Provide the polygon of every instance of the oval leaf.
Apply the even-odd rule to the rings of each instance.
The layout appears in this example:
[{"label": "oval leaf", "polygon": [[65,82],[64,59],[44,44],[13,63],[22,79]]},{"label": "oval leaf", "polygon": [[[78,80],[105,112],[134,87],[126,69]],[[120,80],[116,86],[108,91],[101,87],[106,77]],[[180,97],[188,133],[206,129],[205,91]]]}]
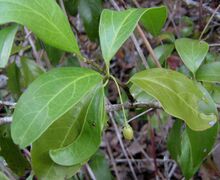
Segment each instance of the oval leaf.
[{"label": "oval leaf", "polygon": [[[84,103],[80,102],[73,108],[52,124],[43,134],[38,140],[33,143],[31,153],[33,170],[39,179],[65,179],[65,177],[70,177],[76,173],[81,166],[80,164],[74,166],[70,166],[66,167],[58,165],[57,163],[53,162],[49,155],[49,150],[54,149],[61,148],[66,146],[70,144],[76,139],[80,132],[83,121],[80,118],[80,114],[84,113],[83,108]],[[84,97],[87,98],[87,96]]]},{"label": "oval leaf", "polygon": [[139,20],[141,20],[141,22],[144,26],[146,28],[154,35],[158,35],[157,34],[161,29],[165,22],[167,16],[167,12],[166,8],[164,6],[160,7],[145,9],[131,9],[119,12],[110,10],[103,10],[100,21],[99,30],[99,34],[102,52],[105,61],[108,66],[110,64],[109,63],[112,58],[121,46],[128,38],[134,30]]},{"label": "oval leaf", "polygon": [[0,31],[0,68],[4,68],[7,65],[8,61],[10,55],[14,40],[16,33],[18,29],[18,27],[17,25],[13,25],[13,26],[8,27]]},{"label": "oval leaf", "polygon": [[181,121],[177,120],[176,121],[173,127],[170,132],[168,138],[168,149],[172,157],[173,158],[177,161],[184,175],[187,179],[190,179],[196,172],[203,161],[210,152],[212,150],[213,146],[215,143],[218,132],[218,123],[213,127],[207,130],[203,131],[194,131],[187,127],[187,128],[183,130]]},{"label": "oval leaf", "polygon": [[201,91],[199,86],[193,81],[189,79],[184,75],[174,71],[170,70],[162,69],[163,68],[158,69],[152,69],[146,70],[136,74],[132,77],[130,81],[160,101],[161,104],[166,112],[185,121],[188,126],[194,130],[204,130],[209,128],[214,125],[217,120],[217,112],[209,108],[212,104],[207,94]]},{"label": "oval leaf", "polygon": [[27,90],[21,97],[18,102],[13,116],[12,129],[12,137],[15,143],[19,144],[21,147],[25,147],[33,142],[41,136],[44,131],[54,122],[67,112],[78,103],[82,100],[84,96],[88,94],[98,83],[102,82],[102,76],[94,71],[88,69],[78,68],[59,68],[51,71],[42,75],[35,81],[31,84]]},{"label": "oval leaf", "polygon": [[67,19],[57,4],[55,0],[30,0],[32,1],[24,0],[0,0],[0,10],[1,14],[0,19],[0,24],[11,22],[15,22],[23,25],[28,27],[33,32],[41,39],[46,42],[46,43],[58,48],[69,52],[73,52],[77,54],[80,54],[78,46]]},{"label": "oval leaf", "polygon": [[83,122],[82,128],[80,133],[76,140],[71,144],[63,148],[58,149],[50,151],[50,156],[54,162],[55,161],[58,164],[66,166],[76,165],[86,161],[96,152],[101,142],[101,136],[105,118],[104,107],[104,89],[103,87],[99,87],[90,98],[90,101],[86,104],[85,108],[82,112],[82,114],[79,119],[79,120]]},{"label": "oval leaf", "polygon": [[185,38],[183,38],[175,41],[175,46],[177,51],[185,65],[186,65],[193,74],[195,74],[197,70],[200,66],[201,64],[204,60],[207,54],[209,49],[209,45],[206,42],[202,41]]},{"label": "oval leaf", "polygon": [[201,66],[199,69],[196,74],[196,79],[200,81],[208,82],[212,82],[216,83],[220,82],[220,62],[215,62],[207,64]]}]

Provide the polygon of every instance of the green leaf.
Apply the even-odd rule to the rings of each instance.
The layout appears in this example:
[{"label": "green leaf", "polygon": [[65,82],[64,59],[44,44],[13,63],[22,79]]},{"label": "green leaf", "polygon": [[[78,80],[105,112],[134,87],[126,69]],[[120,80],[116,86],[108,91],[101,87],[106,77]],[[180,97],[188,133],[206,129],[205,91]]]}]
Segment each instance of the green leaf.
[{"label": "green leaf", "polygon": [[8,61],[10,55],[14,40],[16,33],[18,29],[18,26],[16,25],[15,25],[8,27],[3,29],[3,30],[0,31],[0,68],[4,68],[7,65]]},{"label": "green leaf", "polygon": [[49,127],[38,140],[33,143],[31,153],[33,170],[39,179],[65,179],[65,177],[70,177],[78,171],[82,164],[80,164],[73,166],[61,166],[52,161],[49,155],[49,150],[63,147],[68,145],[76,139],[78,135],[82,125],[78,118],[80,114],[82,106],[81,101],[77,106],[73,108],[66,113]]},{"label": "green leaf", "polygon": [[32,143],[40,137],[46,130],[49,126],[72,108],[77,104],[92,90],[96,87],[98,83],[102,82],[103,77],[96,72],[88,69],[80,68],[59,68],[53,70],[48,73],[45,73],[32,83],[26,91],[21,97],[18,102],[13,116],[12,129],[12,137],[15,143],[19,144],[22,148]]},{"label": "green leaf", "polygon": [[76,165],[86,161],[97,151],[101,142],[102,132],[104,126],[105,120],[105,114],[104,109],[105,111],[104,102],[104,89],[102,85],[101,87],[97,87],[97,89],[93,92],[89,98],[87,97],[89,100],[85,105],[79,117],[79,121],[83,122],[82,123],[82,127],[80,131],[79,135],[75,140],[75,141],[67,146],[59,149],[51,150],[50,152],[50,156],[55,163],[66,166]]},{"label": "green leaf", "polygon": [[14,61],[13,63],[9,64],[6,69],[7,77],[8,77],[8,81],[7,85],[9,90],[12,94],[15,99],[18,99],[20,96],[22,92],[21,93],[20,78],[20,74],[19,69]]},{"label": "green leaf", "polygon": [[200,81],[208,82],[212,82],[216,83],[220,82],[220,62],[212,62],[214,63],[210,63],[202,65],[198,70],[196,74],[196,79]]},{"label": "green leaf", "polygon": [[58,5],[55,0],[30,0],[32,1],[24,0],[0,0],[0,10],[1,14],[0,19],[0,24],[11,22],[15,22],[22,25],[26,26],[33,32],[41,39],[46,43],[51,45],[55,47],[69,52],[73,52],[80,55],[79,49],[77,43],[67,19]]},{"label": "green leaf", "polygon": [[22,58],[21,61],[20,72],[21,70],[21,75],[23,79],[24,87],[26,88],[39,76],[45,72],[41,67],[32,60],[30,60],[26,58]]},{"label": "green leaf", "polygon": [[177,119],[177,121],[176,119],[171,130],[169,133],[167,141],[167,148],[169,151],[173,159],[175,159],[177,161],[181,152],[181,139],[182,139],[181,135],[182,125],[183,125],[182,121],[181,121]]},{"label": "green leaf", "polygon": [[80,0],[79,2],[78,9],[80,16],[84,25],[85,30],[89,38],[94,41],[97,39],[98,39],[98,33],[99,21],[102,10],[102,0]]},{"label": "green leaf", "polygon": [[175,46],[177,51],[184,63],[190,70],[194,75],[198,69],[205,58],[207,54],[209,49],[209,45],[206,42],[202,41],[185,38],[180,38],[182,39],[177,39],[175,42]]},{"label": "green leaf", "polygon": [[212,103],[211,99],[207,93],[203,92],[197,84],[193,81],[189,79],[184,75],[174,71],[160,68],[146,70],[136,74],[132,77],[130,81],[152,96],[159,100],[162,106],[167,113],[181,119],[185,121],[188,126],[194,130],[203,130],[207,129],[211,127],[216,123],[217,119],[217,111],[215,106],[211,111],[209,107],[212,107]]},{"label": "green leaf", "polygon": [[2,125],[4,126],[0,126],[0,155],[3,156],[7,163],[9,167],[12,171],[20,176],[23,176],[25,172],[25,170],[30,168],[30,166],[29,162],[25,159],[17,145],[14,144],[11,138],[10,133],[10,125]]},{"label": "green leaf", "polygon": [[144,9],[131,9],[119,12],[105,9],[102,13],[101,16],[99,28],[99,34],[101,46],[103,57],[108,66],[110,61],[115,54],[122,45],[128,38],[134,30],[139,20],[141,20],[141,22],[146,29],[147,29],[154,35],[160,31],[165,22],[167,16],[167,12],[166,8],[164,6],[160,7]]},{"label": "green leaf", "polygon": [[220,86],[219,85],[215,85],[212,90],[213,92],[212,93],[212,97],[215,103],[220,104]]},{"label": "green leaf", "polygon": [[158,35],[157,39],[160,41],[171,43],[174,43],[175,41],[175,37],[173,33],[169,32],[164,32],[160,33],[160,35]]},{"label": "green leaf", "polygon": [[147,93],[137,86],[136,85],[132,85],[130,88],[130,91],[132,95],[135,99],[137,102],[148,103],[153,101],[155,99]]},{"label": "green leaf", "polygon": [[58,49],[53,47],[46,44],[44,44],[45,46],[45,50],[47,54],[49,59],[53,65],[58,65],[59,63],[59,62],[63,56],[64,54],[64,52]]},{"label": "green leaf", "polygon": [[159,35],[163,26],[166,21],[167,17],[167,10],[165,6],[160,6],[162,7],[154,8],[150,8],[149,11],[144,13],[140,20],[141,23],[145,28],[147,30],[154,36],[155,36]]},{"label": "green leaf", "polygon": [[76,10],[78,10],[78,6],[79,0],[64,0],[65,7],[67,12],[68,13],[73,16],[76,16],[78,11]]},{"label": "green leaf", "polygon": [[194,131],[187,127],[184,129],[181,122],[182,121],[176,120],[173,127],[170,132],[168,139],[168,149],[172,157],[173,158],[177,161],[180,166],[183,173],[186,178],[186,179],[190,179],[196,172],[199,168],[204,159],[208,156],[209,152],[212,150],[213,146],[215,143],[218,132],[218,123],[213,127],[207,130],[203,131]]},{"label": "green leaf", "polygon": [[92,155],[91,161],[90,159],[89,164],[97,180],[103,180],[103,179],[107,180],[111,180],[113,179],[111,173],[108,162],[105,157],[105,154],[100,151],[98,151],[93,157]]},{"label": "green leaf", "polygon": [[[166,44],[159,46],[154,49],[155,54],[157,58],[158,59],[159,59],[160,64],[163,64],[166,59],[170,56],[174,48],[174,45],[172,44]],[[156,65],[155,65],[153,60],[151,56],[149,56],[147,60],[151,68],[152,67],[156,67]]]}]

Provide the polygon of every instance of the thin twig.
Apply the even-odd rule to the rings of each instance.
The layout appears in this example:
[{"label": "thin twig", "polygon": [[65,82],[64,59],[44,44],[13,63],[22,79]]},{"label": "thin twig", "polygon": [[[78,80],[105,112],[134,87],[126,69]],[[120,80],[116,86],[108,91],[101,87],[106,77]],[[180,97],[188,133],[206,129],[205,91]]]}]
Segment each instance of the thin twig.
[{"label": "thin twig", "polygon": [[[128,103],[123,104],[124,108],[127,109],[145,108],[161,108],[161,105],[157,102],[152,102],[146,103],[138,102],[131,104],[133,103],[126,102]],[[117,111],[121,110],[122,109],[122,105],[120,104],[112,104],[110,105],[106,105],[106,109],[108,112]]]},{"label": "thin twig", "polygon": [[32,48],[33,52],[33,55],[36,60],[37,64],[40,64],[38,65],[42,66],[42,62],[40,61],[40,57],[39,57],[36,47],[34,43],[34,41],[31,36],[30,33],[26,27],[24,27],[24,30],[26,34],[27,36],[28,34],[27,38],[29,43]]},{"label": "thin twig", "polygon": [[85,164],[86,169],[88,172],[92,180],[96,180],[96,178],[92,170],[88,164]]},{"label": "thin twig", "polygon": [[135,120],[140,117],[144,115],[153,110],[153,108],[151,108],[139,114],[128,120],[128,124],[129,123],[134,120]]},{"label": "thin twig", "polygon": [[220,43],[212,43],[214,44],[209,44],[209,47],[213,47],[220,46]]},{"label": "thin twig", "polygon": [[147,60],[144,55],[142,49],[140,48],[140,44],[139,44],[137,39],[134,34],[135,33],[132,33],[131,38],[139,55],[143,64],[147,70],[149,67],[149,66],[147,62]]},{"label": "thin twig", "polygon": [[175,162],[174,164],[168,175],[169,180],[173,175],[173,174],[175,171],[177,167],[177,164]]},{"label": "thin twig", "polygon": [[150,121],[147,123],[149,123],[150,135],[151,140],[150,138],[151,142],[151,151],[153,156],[155,172],[153,173],[155,173],[155,177],[159,176],[158,175],[158,169],[156,159],[156,152],[155,141],[155,137],[154,130],[151,125]]},{"label": "thin twig", "polygon": [[149,52],[149,53],[152,58],[152,59],[157,67],[160,68],[161,68],[161,67],[160,63],[155,54],[150,44],[143,31],[139,25],[137,25],[137,30],[140,35],[142,38],[146,47]]},{"label": "thin twig", "polygon": [[199,40],[201,40],[203,35],[207,29],[209,25],[214,17],[214,16],[219,9],[220,7],[220,3],[217,8],[215,10],[212,15],[209,19],[201,34],[199,38]]},{"label": "thin twig", "polygon": [[66,17],[68,17],[67,14],[63,0],[59,0],[59,3]]},{"label": "thin twig", "polygon": [[[152,158],[148,159],[148,158],[144,159],[130,159],[130,160],[132,163],[137,162],[149,162],[149,159],[151,163],[152,161],[153,163],[153,159]],[[156,159],[157,163],[162,164],[166,162],[170,162],[174,163],[175,161],[171,159],[164,160],[162,159]],[[127,159],[115,159],[115,162],[118,163],[123,163],[127,162]]]},{"label": "thin twig", "polygon": [[140,8],[141,7],[139,3],[138,4],[137,0],[132,0],[132,1],[135,5],[136,7]]},{"label": "thin twig", "polygon": [[0,125],[9,124],[12,122],[12,117],[1,117],[0,120]]},{"label": "thin twig", "polygon": [[11,106],[12,108],[15,107],[16,103],[15,102],[5,101],[1,101],[0,99],[0,105],[7,106]]},{"label": "thin twig", "polygon": [[[137,102],[133,103],[127,102],[128,103],[124,103],[123,105],[125,109],[129,109],[144,108],[148,108],[161,109],[162,107],[159,102],[148,102],[150,103],[142,102]],[[122,110],[122,105],[120,104],[107,104],[106,107],[106,111],[109,112],[118,111]],[[11,107],[9,108],[15,108],[16,104],[17,103],[5,101],[0,101],[0,105],[9,106]],[[220,110],[220,105],[218,104],[216,104],[217,109]]]},{"label": "thin twig", "polygon": [[110,157],[111,163],[113,167],[115,174],[117,180],[120,180],[120,178],[117,167],[113,154],[110,146],[108,141],[106,137],[104,137],[105,139],[105,141],[108,153]]},{"label": "thin twig", "polygon": [[123,142],[122,141],[121,135],[118,128],[113,116],[113,115],[110,111],[109,116],[113,124],[116,134],[117,137],[119,141],[119,143],[126,158],[129,166],[131,170],[131,172],[133,176],[134,179],[137,180],[137,177],[133,167],[130,159],[129,158],[124,146]]}]

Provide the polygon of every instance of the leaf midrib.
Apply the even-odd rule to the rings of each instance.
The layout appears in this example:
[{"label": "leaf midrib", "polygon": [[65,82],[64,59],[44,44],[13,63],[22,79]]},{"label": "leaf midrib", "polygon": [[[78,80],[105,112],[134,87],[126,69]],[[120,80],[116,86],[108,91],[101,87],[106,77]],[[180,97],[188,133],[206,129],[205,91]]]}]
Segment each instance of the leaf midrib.
[{"label": "leaf midrib", "polygon": [[[149,79],[143,78],[134,78],[132,79],[143,80],[147,81],[157,84],[159,86],[161,86],[165,88],[166,89],[167,89],[175,94],[178,98],[184,102],[184,105],[185,103],[187,107],[188,106],[194,113],[198,114],[197,110],[190,106],[188,104],[181,96],[178,96],[180,95],[168,87],[166,86],[161,85],[163,84],[158,83],[155,81]],[[167,79],[165,78],[161,76],[162,78]]]},{"label": "leaf midrib", "polygon": [[[92,96],[87,109],[86,108],[86,112],[83,124],[81,130],[80,134],[78,136],[74,142],[68,145],[68,146],[62,148],[58,148],[54,151],[61,151],[70,147],[74,144],[74,143],[75,142],[79,141],[80,138],[84,130],[85,125],[87,120],[88,113],[91,106],[94,98],[96,94],[96,89],[93,93],[93,96]],[[72,154],[72,151],[71,152]]]},{"label": "leaf midrib", "polygon": [[14,4],[16,4],[14,5],[20,6],[24,8],[29,9],[29,10],[34,12],[36,14],[40,16],[48,22],[48,24],[49,24],[55,28],[59,33],[60,34],[69,42],[69,40],[62,32],[55,24],[51,23],[51,21],[49,21],[46,17],[42,16],[44,15],[39,13],[39,12],[32,8],[28,6],[26,6],[22,4],[15,2],[10,2],[2,0],[0,0],[0,4],[2,2],[8,4],[6,3],[11,4],[9,3]]},{"label": "leaf midrib", "polygon": [[[45,107],[47,107],[50,103],[52,101],[67,88],[73,84],[74,84],[78,81],[89,76],[91,77],[92,76],[98,76],[95,74],[93,75],[89,74],[87,75],[83,75],[85,76],[81,77],[70,83],[66,86],[63,88],[45,104],[36,115],[33,120],[25,130],[25,132],[24,132],[22,137],[20,138],[23,139],[24,139],[25,136],[29,130],[31,126],[32,126],[36,119]],[[82,100],[82,96],[81,98],[70,107],[72,107]],[[66,113],[68,110],[68,108],[65,112],[56,118],[57,119],[62,115]],[[20,144],[22,144],[21,142],[23,142],[23,140],[21,140],[20,139]],[[90,89],[84,93],[87,94]],[[55,121],[54,119],[53,123]],[[51,124],[50,122],[49,126]]]}]

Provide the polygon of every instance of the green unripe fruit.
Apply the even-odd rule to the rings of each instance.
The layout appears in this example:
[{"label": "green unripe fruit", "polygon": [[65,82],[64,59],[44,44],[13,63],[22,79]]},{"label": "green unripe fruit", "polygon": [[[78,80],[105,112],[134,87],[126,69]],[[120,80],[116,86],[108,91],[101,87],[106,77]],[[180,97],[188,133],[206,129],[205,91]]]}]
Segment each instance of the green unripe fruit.
[{"label": "green unripe fruit", "polygon": [[131,126],[130,125],[126,125],[123,129],[123,135],[126,140],[132,140],[134,136],[133,130]]}]

